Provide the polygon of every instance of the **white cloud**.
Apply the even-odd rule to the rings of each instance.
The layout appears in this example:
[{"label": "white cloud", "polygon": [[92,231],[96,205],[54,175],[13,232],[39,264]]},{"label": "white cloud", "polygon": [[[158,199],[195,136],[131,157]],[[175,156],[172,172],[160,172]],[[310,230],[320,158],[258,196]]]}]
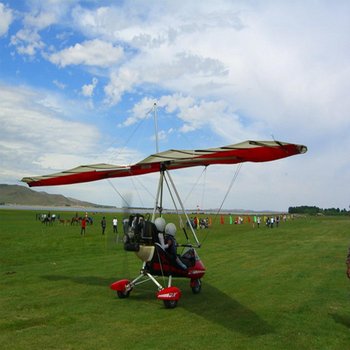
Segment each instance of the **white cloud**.
[{"label": "white cloud", "polygon": [[137,162],[141,160],[147,156],[138,150],[128,147],[122,147],[124,148],[109,147],[104,150],[102,155],[100,156],[101,162],[110,163],[120,165],[129,165]]},{"label": "white cloud", "polygon": [[176,111],[177,110],[183,110],[188,108],[194,105],[196,100],[192,97],[188,96],[184,96],[181,94],[177,93],[175,94],[162,96],[157,103],[159,106],[165,108],[168,113],[172,113]]},{"label": "white cloud", "polygon": [[[349,62],[341,58],[349,55],[346,35],[350,22],[346,20],[344,5],[337,4],[329,13],[326,4],[321,4],[316,12],[313,4],[268,3],[257,5],[219,1],[220,5],[207,3],[201,5],[187,4],[177,7],[176,16],[173,16],[174,5],[168,2],[162,4],[162,16],[158,18],[153,6],[149,5],[139,11],[126,4],[120,7],[104,7],[94,11],[90,10],[78,11],[74,14],[79,27],[85,35],[97,35],[136,48],[119,70],[129,74],[113,73],[105,90],[108,103],[118,104],[125,92],[140,89],[146,84],[152,84],[171,92],[181,92],[196,99],[226,104],[237,115],[232,119],[233,112],[226,114],[228,118],[225,124],[230,125],[240,116],[240,124],[257,129],[264,135],[289,136],[291,131],[301,136],[313,124],[314,132],[318,134],[331,130],[336,132],[334,120],[338,120],[344,127],[348,127],[349,119],[346,112],[350,102],[344,95],[344,91],[349,91]],[[195,123],[194,108],[188,117],[193,120],[185,125],[188,131],[203,122],[198,117]],[[223,133],[223,128],[218,128],[219,133]],[[190,11],[195,6],[197,11]]]},{"label": "white cloud", "polygon": [[[164,113],[175,115],[178,119],[182,121],[182,125],[176,131],[185,133],[208,129],[221,137],[226,142],[232,143],[249,138],[254,139],[258,133],[256,129],[251,126],[248,130],[242,123],[236,112],[231,109],[229,104],[224,101],[207,101],[203,100],[197,101],[191,97],[178,94],[172,95],[163,95],[157,102],[157,107],[162,108]],[[131,116],[127,118],[121,126],[128,126],[140,121],[142,119],[153,116],[149,107],[153,105],[154,100],[147,98],[143,98],[139,103],[135,104],[131,112]],[[162,138],[165,139],[165,134],[162,134]]]},{"label": "white cloud", "polygon": [[65,18],[67,12],[72,4],[71,0],[64,0],[60,1],[56,0],[48,0],[44,2],[36,0],[32,0],[30,3],[30,11],[24,14],[23,19],[23,28],[19,30],[16,34],[11,37],[11,44],[15,46],[19,55],[27,55],[33,57],[39,52],[42,53],[46,45],[44,41],[41,37],[40,32],[48,27],[60,22]]},{"label": "white cloud", "polygon": [[11,37],[11,45],[15,46],[19,54],[24,54],[30,56],[36,55],[37,51],[41,50],[45,47],[45,43],[42,41],[40,36],[36,30],[28,29],[20,29],[16,34]]},{"label": "white cloud", "polygon": [[98,79],[94,77],[91,84],[87,84],[83,85],[82,90],[82,92],[83,96],[90,97],[94,96],[93,95],[94,89],[96,88],[98,81]]},{"label": "white cloud", "polygon": [[89,66],[97,66],[105,68],[115,65],[123,58],[123,48],[116,46],[111,45],[113,44],[97,39],[86,41],[83,42],[62,50],[49,56],[49,60],[53,63],[59,65],[60,67],[64,67],[68,65],[79,65],[81,64]]},{"label": "white cloud", "polygon": [[[74,17],[80,29],[88,35],[102,37],[106,40],[115,41],[124,45],[129,48],[135,47],[135,43],[141,38],[149,38],[153,45],[136,44],[137,50],[128,52],[128,60],[123,65],[119,72],[113,72],[110,77],[110,82],[106,87],[105,91],[108,103],[115,104],[119,102],[124,93],[147,83],[154,84],[175,90],[181,85],[180,91],[185,89],[189,94],[194,86],[208,81],[220,83],[220,79],[228,74],[227,67],[210,52],[205,52],[198,54],[193,50],[197,46],[182,40],[187,38],[194,31],[197,35],[195,40],[202,40],[205,19],[201,20],[202,25],[197,26],[198,18],[192,19],[185,8],[179,7],[179,16],[174,17],[167,7],[172,6],[169,2],[162,5],[165,11],[162,17],[153,22],[155,14],[152,6],[146,6],[140,11],[125,4],[121,8],[113,7],[102,7],[93,11],[80,8],[74,11]],[[213,22],[213,27],[218,26],[220,16],[217,11],[214,15],[210,14],[209,16]],[[176,29],[176,36],[173,27],[181,27],[180,35]],[[227,21],[222,22],[225,26],[236,20]],[[237,14],[231,18],[237,18]]]},{"label": "white cloud", "polygon": [[122,68],[117,72],[112,72],[110,78],[110,82],[106,85],[104,89],[106,96],[106,103],[113,105],[117,104],[121,100],[122,96],[125,92],[130,91],[134,85],[138,80],[138,75],[136,71],[131,70],[127,68]]},{"label": "white cloud", "polygon": [[25,27],[35,29],[36,31],[40,31],[44,29],[57,23],[62,23],[66,21],[69,17],[68,15],[71,8],[74,4],[74,0],[48,0],[44,1],[38,0],[30,0],[28,6],[30,7],[29,11],[24,14],[23,22]]},{"label": "white cloud", "polygon": [[37,166],[44,171],[49,169],[49,171],[56,170],[60,170],[64,169],[64,170],[73,168],[79,165],[87,164],[91,162],[91,158],[85,156],[81,156],[77,154],[70,154],[55,152],[52,149],[51,152],[46,152],[38,156],[33,162],[34,165]]},{"label": "white cloud", "polygon": [[[41,92],[22,87],[13,88],[2,84],[0,99],[0,121],[1,125],[0,136],[2,167],[1,178],[4,182],[4,173],[17,173],[16,177],[26,176],[37,173],[42,173],[44,169],[52,169],[54,164],[62,165],[64,169],[68,165],[59,162],[67,156],[67,163],[72,154],[77,154],[86,159],[95,154],[97,142],[100,136],[98,131],[93,126],[80,122],[66,120],[52,108],[52,104],[47,102],[51,100]],[[56,157],[58,162],[54,163]]]},{"label": "white cloud", "polygon": [[63,83],[55,79],[54,81],[53,79],[53,84],[59,88],[59,89],[64,90],[66,88],[66,84]]},{"label": "white cloud", "polygon": [[229,2],[225,1],[220,1],[219,7],[217,3],[203,2],[199,6],[197,2],[191,2],[181,3],[181,6],[171,1],[163,1],[156,4],[152,3],[144,3],[143,6],[135,6],[135,2],[126,2],[122,4],[99,7],[95,9],[87,9],[79,6],[73,10],[73,18],[78,28],[87,36],[102,36],[111,40],[120,40],[131,43],[138,48],[156,48],[163,45],[168,46],[181,38],[194,31],[201,33],[205,33],[210,30],[217,28],[224,28],[231,27],[237,30],[242,28],[241,18],[239,16],[239,6],[233,5]]},{"label": "white cloud", "polygon": [[154,104],[155,102],[156,104],[156,99],[152,99],[145,97],[147,98],[144,98],[139,102],[135,104],[130,112],[131,115],[124,120],[124,122],[119,124],[119,127],[126,127],[134,124],[144,119],[148,119],[152,116],[153,118]]},{"label": "white cloud", "polygon": [[[196,77],[195,79],[215,79],[226,76],[228,72],[223,63],[216,59],[195,54],[185,51],[177,52],[173,52],[170,50],[165,55],[164,49],[160,50],[155,50],[152,52],[148,52],[146,56],[140,55],[139,59],[143,61],[143,65],[140,65],[140,69],[143,73],[143,76],[146,81],[167,85],[167,81],[171,82]],[[151,69],[152,59],[158,62],[156,69]],[[136,59],[137,64],[141,63]]]},{"label": "white cloud", "polygon": [[28,14],[24,19],[24,24],[29,27],[38,29],[39,30],[43,29],[57,22],[58,18],[57,13],[51,12],[41,12],[37,14]]},{"label": "white cloud", "polygon": [[13,20],[13,13],[11,9],[7,7],[2,3],[0,3],[0,19],[1,17],[0,24],[0,37],[4,35],[8,32],[9,27],[11,24]]}]

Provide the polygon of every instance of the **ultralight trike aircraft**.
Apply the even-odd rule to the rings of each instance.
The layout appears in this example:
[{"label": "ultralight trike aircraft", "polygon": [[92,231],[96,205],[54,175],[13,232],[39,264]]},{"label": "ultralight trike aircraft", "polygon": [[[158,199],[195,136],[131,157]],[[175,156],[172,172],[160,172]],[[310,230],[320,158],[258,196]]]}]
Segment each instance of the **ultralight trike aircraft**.
[{"label": "ultralight trike aircraft", "polygon": [[[276,141],[272,141],[248,141],[223,147],[195,150],[171,150],[163,152],[158,152],[139,162],[131,165],[120,165],[102,164],[86,165],[58,173],[49,175],[23,178],[22,181],[27,183],[30,187],[72,184],[112,178],[133,176],[159,172],[160,176],[152,217],[146,218],[142,215],[132,215],[123,223],[124,229],[124,250],[135,252],[138,258],[142,259],[142,267],[139,275],[133,280],[122,279],[111,284],[111,288],[116,291],[119,298],[126,298],[136,286],[147,281],[152,281],[157,287],[156,297],[163,301],[166,308],[175,308],[181,296],[181,290],[173,285],[172,277],[182,277],[190,279],[190,286],[195,294],[201,292],[201,279],[205,273],[205,268],[196,251],[201,246],[170,174],[170,170],[200,166],[207,166],[217,164],[236,164],[246,162],[267,162],[307,152],[306,146]],[[187,222],[180,221],[179,228],[183,231],[186,243],[177,245],[174,237],[177,229],[173,223],[165,223],[162,216],[163,185],[166,184],[177,212],[183,212]],[[163,285],[157,280],[161,276],[168,277],[167,285]],[[184,247],[181,255],[176,255],[176,245]],[[191,234],[187,233],[186,227],[190,230]]]}]

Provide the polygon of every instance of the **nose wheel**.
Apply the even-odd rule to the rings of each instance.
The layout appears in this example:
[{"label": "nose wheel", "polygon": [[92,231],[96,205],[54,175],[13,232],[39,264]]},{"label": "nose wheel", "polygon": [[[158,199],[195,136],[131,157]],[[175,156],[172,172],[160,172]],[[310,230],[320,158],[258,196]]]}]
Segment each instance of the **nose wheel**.
[{"label": "nose wheel", "polygon": [[125,291],[117,291],[117,293],[118,297],[122,299],[127,298],[129,297],[130,293],[131,290],[127,291],[123,290]]},{"label": "nose wheel", "polygon": [[170,309],[172,309],[176,307],[178,302],[178,300],[165,300],[163,301],[164,303],[165,308]]}]

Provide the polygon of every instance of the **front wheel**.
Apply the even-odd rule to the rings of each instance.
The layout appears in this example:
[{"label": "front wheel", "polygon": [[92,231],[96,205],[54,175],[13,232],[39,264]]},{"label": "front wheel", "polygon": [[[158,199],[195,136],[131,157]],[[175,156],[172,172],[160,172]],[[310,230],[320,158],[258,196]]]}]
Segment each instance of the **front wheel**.
[{"label": "front wheel", "polygon": [[176,300],[163,300],[164,304],[166,308],[171,309],[175,308],[177,306],[177,302],[179,301]]},{"label": "front wheel", "polygon": [[130,294],[130,289],[129,291],[125,291],[125,290],[123,291],[117,291],[117,293],[118,297],[122,299],[127,298],[128,298]]}]

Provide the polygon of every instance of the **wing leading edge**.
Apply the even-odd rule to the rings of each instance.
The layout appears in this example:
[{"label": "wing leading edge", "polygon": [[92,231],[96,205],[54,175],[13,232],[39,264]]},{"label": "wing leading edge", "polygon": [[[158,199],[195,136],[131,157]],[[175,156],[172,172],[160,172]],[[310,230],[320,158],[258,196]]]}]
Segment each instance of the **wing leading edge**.
[{"label": "wing leading edge", "polygon": [[216,164],[235,164],[245,162],[262,162],[271,161],[299,154],[304,154],[307,150],[307,146],[275,141],[246,141],[241,143],[217,148],[212,148],[200,150],[170,150],[154,154],[141,161],[134,164],[125,166],[121,165],[99,164],[85,165],[61,172],[47,175],[30,177],[24,177],[21,181],[27,183],[30,187],[39,186],[44,186],[63,185],[94,181],[111,178],[141,175],[160,171],[164,167],[170,170],[198,166],[206,166]]}]

